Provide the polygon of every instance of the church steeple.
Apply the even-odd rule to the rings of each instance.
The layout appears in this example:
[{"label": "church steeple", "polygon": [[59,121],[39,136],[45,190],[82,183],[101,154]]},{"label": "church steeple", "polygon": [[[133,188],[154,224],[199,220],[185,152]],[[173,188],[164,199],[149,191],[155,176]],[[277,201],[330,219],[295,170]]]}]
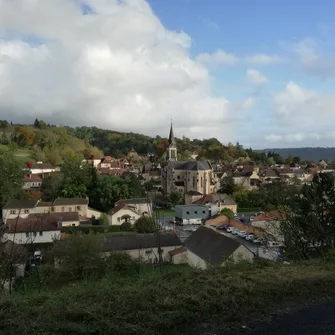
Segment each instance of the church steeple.
[{"label": "church steeple", "polygon": [[167,161],[177,161],[177,151],[176,142],[174,137],[172,121],[171,123],[169,137],[168,141],[169,145],[167,151]]},{"label": "church steeple", "polygon": [[169,140],[169,145],[174,144],[175,144],[175,140],[173,130],[173,126],[171,121],[170,131],[169,138],[168,142]]}]

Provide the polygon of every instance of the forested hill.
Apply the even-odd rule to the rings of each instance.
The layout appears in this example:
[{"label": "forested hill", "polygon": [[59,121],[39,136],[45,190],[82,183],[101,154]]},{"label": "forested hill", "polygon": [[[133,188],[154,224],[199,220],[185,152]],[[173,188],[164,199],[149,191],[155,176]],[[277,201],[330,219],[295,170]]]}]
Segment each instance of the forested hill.
[{"label": "forested hill", "polygon": [[[128,133],[94,127],[80,127],[58,126],[47,124],[44,121],[36,119],[32,124],[14,124],[7,121],[0,121],[0,151],[9,150],[15,152],[15,156],[20,156],[24,161],[33,160],[48,161],[55,165],[61,164],[65,156],[76,154],[81,155],[86,158],[95,152],[101,155],[108,155],[117,158],[125,157],[133,148],[140,155],[154,154],[158,157],[162,157],[168,146],[168,139],[158,136],[152,137],[137,133]],[[250,150],[247,152],[242,146],[237,143],[236,145],[230,144],[224,146],[215,138],[210,138],[201,140],[184,137],[180,139],[176,138],[179,159],[189,159],[195,151],[199,159],[220,160],[231,162],[238,158],[253,158]],[[257,152],[253,154],[260,156]]]},{"label": "forested hill", "polygon": [[335,147],[304,147],[300,148],[281,148],[258,150],[254,150],[261,153],[274,152],[285,158],[289,156],[289,155],[293,156],[297,156],[301,158],[301,160],[306,160],[315,161],[323,159],[328,160],[335,160]]}]

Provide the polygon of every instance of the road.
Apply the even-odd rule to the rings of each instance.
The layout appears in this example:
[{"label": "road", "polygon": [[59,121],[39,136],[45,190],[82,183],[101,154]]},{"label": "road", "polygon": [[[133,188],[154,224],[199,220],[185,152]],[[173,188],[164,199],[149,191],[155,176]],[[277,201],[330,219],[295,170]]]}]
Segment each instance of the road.
[{"label": "road", "polygon": [[235,335],[239,334],[248,335],[283,335],[281,334],[290,335],[335,335],[335,298],[318,304],[300,309],[288,314],[280,316],[271,322],[266,324],[260,324],[248,327],[231,333],[221,332],[215,332],[215,334]]}]

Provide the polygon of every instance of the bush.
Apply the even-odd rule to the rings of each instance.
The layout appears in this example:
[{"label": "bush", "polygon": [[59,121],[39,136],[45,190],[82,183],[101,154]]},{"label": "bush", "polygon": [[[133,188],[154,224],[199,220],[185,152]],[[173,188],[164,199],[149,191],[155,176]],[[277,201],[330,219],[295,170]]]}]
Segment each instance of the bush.
[{"label": "bush", "polygon": [[106,230],[108,232],[120,232],[120,227],[119,225],[115,225],[113,226],[108,226]]},{"label": "bush", "polygon": [[152,217],[147,217],[143,216],[136,220],[134,227],[135,225],[135,230],[136,232],[141,234],[144,233],[153,233],[157,231],[157,227],[158,228],[156,223]]},{"label": "bush", "polygon": [[234,218],[234,213],[231,209],[227,208],[223,208],[225,209],[222,209],[220,213],[223,215],[227,216],[230,220],[233,220]]},{"label": "bush", "polygon": [[129,222],[126,222],[122,223],[120,227],[120,231],[128,232],[131,231],[132,227],[131,228],[131,223]]}]

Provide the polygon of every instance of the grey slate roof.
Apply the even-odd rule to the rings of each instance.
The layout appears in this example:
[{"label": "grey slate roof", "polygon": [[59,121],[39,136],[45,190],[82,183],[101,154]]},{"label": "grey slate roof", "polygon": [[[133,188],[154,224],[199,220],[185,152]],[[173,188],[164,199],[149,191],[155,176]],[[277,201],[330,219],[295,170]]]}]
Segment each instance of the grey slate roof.
[{"label": "grey slate roof", "polygon": [[[151,248],[157,248],[157,234],[153,233],[149,234],[140,234],[132,235],[105,237],[103,245],[103,252],[114,251],[129,250]],[[181,246],[182,243],[176,234],[168,232],[169,233],[161,233],[160,235],[161,247],[176,246]]]},{"label": "grey slate roof", "polygon": [[36,206],[37,202],[37,200],[24,200],[12,199],[2,208],[5,209],[18,209],[33,208]]},{"label": "grey slate roof", "polygon": [[234,240],[221,234],[216,232],[212,229],[201,226],[187,238],[184,242],[185,247],[199,257],[205,261],[213,265],[219,265],[223,263],[241,244]]},{"label": "grey slate roof", "polygon": [[71,205],[88,205],[89,202],[88,199],[82,198],[58,198],[53,202],[53,206]]},{"label": "grey slate roof", "polygon": [[210,170],[212,169],[208,161],[176,161],[174,162],[170,162],[173,164],[173,168],[176,170],[182,170],[201,171]]},{"label": "grey slate roof", "polygon": [[211,194],[209,194],[202,197],[194,202],[192,203],[202,205],[209,203],[215,203],[219,201],[223,203],[225,205],[236,205],[236,203],[232,198],[225,194],[215,193]]}]

